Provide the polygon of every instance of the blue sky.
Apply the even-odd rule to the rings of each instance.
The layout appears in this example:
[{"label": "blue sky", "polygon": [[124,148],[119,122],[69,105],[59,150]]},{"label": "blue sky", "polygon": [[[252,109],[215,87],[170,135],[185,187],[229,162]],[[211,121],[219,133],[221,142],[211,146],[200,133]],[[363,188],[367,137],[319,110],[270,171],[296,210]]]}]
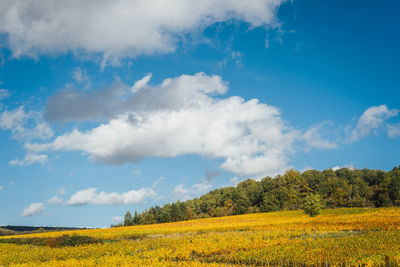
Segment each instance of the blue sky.
[{"label": "blue sky", "polygon": [[175,0],[168,6],[159,1],[104,1],[100,3],[73,1],[10,1],[0,1],[0,224],[103,227],[118,222],[127,210],[143,210],[151,206],[196,197],[214,188],[231,185],[248,178],[258,179],[282,173],[291,168],[299,170],[343,167],[380,169],[387,170],[399,165],[400,137],[399,73],[400,67],[398,1],[308,1],[256,0],[249,3],[232,0],[183,1]]}]

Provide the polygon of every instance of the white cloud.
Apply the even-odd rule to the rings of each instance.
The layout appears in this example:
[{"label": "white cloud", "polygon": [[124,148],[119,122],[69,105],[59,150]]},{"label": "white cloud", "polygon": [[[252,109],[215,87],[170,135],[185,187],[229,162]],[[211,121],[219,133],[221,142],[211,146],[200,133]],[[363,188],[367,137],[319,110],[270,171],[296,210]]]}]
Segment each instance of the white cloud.
[{"label": "white cloud", "polygon": [[302,167],[304,168],[299,171],[302,173],[309,170],[311,170],[315,169],[309,166],[304,166],[306,167]]},{"label": "white cloud", "polygon": [[356,168],[350,164],[347,165],[341,166],[337,165],[331,168],[333,171],[336,171],[340,169],[345,168],[352,170],[353,170]]},{"label": "white cloud", "polygon": [[383,124],[385,120],[398,115],[399,111],[400,110],[392,109],[390,111],[386,105],[382,105],[378,106],[374,106],[367,109],[362,115],[357,122],[356,127],[352,131],[349,137],[349,142],[353,142],[357,141],[362,138],[368,136],[372,131],[377,129]]},{"label": "white cloud", "polygon": [[116,217],[112,217],[112,222],[115,223],[120,223],[124,221],[124,218],[120,216],[114,216]]},{"label": "white cloud", "polygon": [[393,125],[388,125],[387,128],[388,135],[390,138],[394,138],[395,137],[400,136],[400,124],[395,124]]},{"label": "white cloud", "polygon": [[327,123],[321,123],[319,124],[311,126],[308,130],[306,130],[303,134],[303,138],[306,142],[308,146],[316,148],[325,149],[332,149],[337,148],[337,146],[336,142],[332,141],[324,140],[321,136],[321,128]]},{"label": "white cloud", "polygon": [[30,217],[30,216],[42,214],[45,210],[45,207],[43,203],[39,202],[35,203],[33,203],[29,205],[29,206],[25,208],[21,214],[22,217]]},{"label": "white cloud", "polygon": [[31,0],[23,1],[5,0],[0,2],[0,34],[7,36],[6,40],[15,57],[23,55],[34,56],[45,53],[61,53],[69,51],[84,51],[88,53],[103,53],[105,61],[114,61],[123,56],[133,57],[140,54],[167,53],[172,51],[176,48],[176,44],[187,34],[200,31],[215,23],[234,19],[246,22],[252,27],[266,26],[275,27],[279,24],[276,18],[276,11],[284,0],[255,0],[251,1],[233,0],[172,0],[168,1],[148,0],[129,1],[123,0],[80,1],[76,0],[69,1],[65,0],[54,1],[48,0]]},{"label": "white cloud", "polygon": [[21,135],[20,132],[24,133],[25,131],[23,124],[24,124],[26,119],[27,119],[27,115],[24,111],[22,107],[21,108],[11,111],[6,110],[1,113],[0,116],[0,125],[1,129],[6,130],[12,130],[14,135],[17,136],[17,135]]},{"label": "white cloud", "polygon": [[117,81],[112,85],[104,89],[91,92],[85,92],[68,89],[61,92],[49,98],[46,107],[46,112],[45,117],[52,121],[89,120],[113,118],[123,113],[130,111],[142,112],[146,111],[167,110],[178,110],[188,106],[192,106],[213,101],[208,95],[220,95],[226,93],[228,88],[219,75],[207,75],[203,73],[198,73],[194,75],[182,75],[178,77],[170,79],[165,79],[159,86],[148,86],[152,74],[148,74],[143,78],[135,83],[132,87],[127,86]]},{"label": "white cloud", "polygon": [[[206,157],[223,159],[222,168],[241,176],[251,175],[256,176],[274,175],[283,172],[288,166],[289,155],[293,153],[292,144],[300,137],[300,132],[290,127],[282,120],[280,112],[276,107],[261,103],[256,99],[246,101],[240,97],[234,96],[228,98],[214,97],[226,93],[228,89],[226,85],[219,76],[215,75],[208,76],[203,73],[192,75],[184,75],[170,79],[165,79],[160,85],[154,86],[144,85],[127,100],[120,105],[122,114],[118,115],[107,122],[87,131],[76,130],[57,137],[52,143],[42,144],[26,144],[28,151],[62,150],[73,151],[82,151],[89,155],[91,159],[111,164],[119,164],[140,160],[146,157],[175,157],[181,155],[194,154]],[[94,108],[100,112],[100,107]]]},{"label": "white cloud", "polygon": [[159,178],[154,182],[153,181],[152,188],[154,188],[160,184],[166,179],[164,178],[166,177],[162,176]]},{"label": "white cloud", "polygon": [[[34,111],[25,112],[24,107],[22,106],[13,110],[5,110],[0,113],[0,130],[11,130],[11,137],[20,141],[44,140],[53,137],[53,131],[47,123],[43,121],[42,115],[40,112]],[[28,152],[22,160],[17,159],[9,161],[11,165],[17,165],[21,166],[26,165],[30,165],[35,163],[39,163],[43,164],[48,160],[47,155]]]},{"label": "white cloud", "polygon": [[14,166],[22,166],[31,165],[35,163],[38,163],[43,164],[48,161],[48,159],[47,155],[43,154],[35,154],[29,153],[27,154],[26,154],[24,159],[22,160],[14,159],[16,160],[11,160],[9,163]]},{"label": "white cloud", "polygon": [[185,185],[181,183],[174,187],[173,194],[177,199],[183,200],[187,200],[194,197],[204,194],[208,192],[212,189],[213,183],[213,179],[204,179],[198,183],[193,185],[189,188],[185,187]]},{"label": "white cloud", "polygon": [[141,89],[145,88],[149,82],[152,76],[152,74],[150,73],[146,75],[141,79],[135,82],[131,89],[133,93],[134,92],[135,93]]},{"label": "white cloud", "polygon": [[76,82],[81,83],[89,80],[89,78],[87,74],[86,70],[83,70],[79,67],[73,71],[72,75]]},{"label": "white cloud", "polygon": [[203,194],[208,192],[212,189],[215,178],[222,174],[218,170],[214,169],[206,169],[205,175],[205,179],[196,184],[194,184],[191,188],[191,193],[195,194],[196,195]]},{"label": "white cloud", "polygon": [[56,206],[64,204],[64,202],[61,198],[57,196],[54,196],[50,198],[47,202],[47,204],[52,206]]},{"label": "white cloud", "polygon": [[193,185],[191,188],[197,192],[195,193],[202,194],[206,193],[211,190],[212,186],[212,180],[208,180],[206,179],[198,183]]},{"label": "white cloud", "polygon": [[229,186],[237,186],[237,184],[242,180],[237,177],[233,177],[231,178],[230,178],[229,182]]},{"label": "white cloud", "polygon": [[179,184],[174,188],[173,193],[174,194],[175,194],[181,195],[189,193],[189,189],[185,188],[185,186],[181,183]]},{"label": "white cloud", "polygon": [[239,67],[243,67],[244,66],[242,60],[243,55],[241,52],[237,51],[232,51],[229,55],[225,57],[220,61],[217,62],[217,66],[220,70],[228,65],[231,65],[228,63],[233,63],[237,66]]},{"label": "white cloud", "polygon": [[180,200],[185,201],[191,198],[191,190],[187,188],[181,183],[176,186],[175,187],[173,191],[173,197]]},{"label": "white cloud", "polygon": [[1,192],[4,188],[4,187],[0,185],[0,190]]},{"label": "white cloud", "polygon": [[4,110],[0,115],[0,129],[5,130],[11,130],[13,139],[26,140],[41,139],[45,139],[49,138],[53,136],[53,132],[47,123],[42,120],[42,116],[39,112],[31,111],[27,113],[25,112],[23,107],[19,107],[18,109],[12,110]]},{"label": "white cloud", "polygon": [[114,193],[107,193],[103,191],[97,192],[97,188],[89,188],[85,190],[81,190],[77,192],[69,199],[67,203],[73,206],[89,204],[104,205],[116,205],[131,204],[135,204],[143,202],[146,198],[156,198],[156,193],[150,188],[142,188],[138,190],[132,190],[121,194],[113,192]]},{"label": "white cloud", "polygon": [[243,55],[241,52],[237,51],[233,51],[231,54],[231,58],[235,63],[237,66],[242,67],[243,67],[242,59]]}]

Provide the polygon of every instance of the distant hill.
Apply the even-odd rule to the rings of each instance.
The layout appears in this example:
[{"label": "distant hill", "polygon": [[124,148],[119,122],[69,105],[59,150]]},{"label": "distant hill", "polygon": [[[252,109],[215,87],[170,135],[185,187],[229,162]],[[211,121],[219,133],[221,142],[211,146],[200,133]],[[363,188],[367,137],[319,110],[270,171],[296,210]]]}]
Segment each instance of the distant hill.
[{"label": "distant hill", "polygon": [[0,227],[0,236],[13,235],[17,234],[18,232],[11,230]]},{"label": "distant hill", "polygon": [[68,227],[59,227],[39,226],[13,226],[7,225],[9,226],[1,226],[0,229],[0,236],[11,235],[23,234],[32,233],[44,232],[61,231],[73,230],[77,230],[90,229],[88,228]]}]

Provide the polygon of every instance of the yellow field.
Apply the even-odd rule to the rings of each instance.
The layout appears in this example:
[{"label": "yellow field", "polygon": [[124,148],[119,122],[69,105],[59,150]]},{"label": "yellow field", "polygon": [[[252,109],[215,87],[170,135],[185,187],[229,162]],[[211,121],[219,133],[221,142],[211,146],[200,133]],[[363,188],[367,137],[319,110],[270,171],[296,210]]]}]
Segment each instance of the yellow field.
[{"label": "yellow field", "polygon": [[41,238],[58,236],[68,233],[101,238],[105,243],[56,248],[40,246],[0,243],[0,266],[90,266],[94,265],[107,266],[236,266],[249,265],[259,266],[268,265],[320,265],[327,266],[362,265],[371,266],[389,264],[400,264],[400,208],[363,209],[355,208],[353,209],[332,209],[324,210],[321,215],[314,218],[304,215],[302,211],[295,211],[251,214],[236,216],[205,219],[164,224],[146,225],[119,228],[57,232],[16,236],[0,237],[0,239],[41,237]]}]

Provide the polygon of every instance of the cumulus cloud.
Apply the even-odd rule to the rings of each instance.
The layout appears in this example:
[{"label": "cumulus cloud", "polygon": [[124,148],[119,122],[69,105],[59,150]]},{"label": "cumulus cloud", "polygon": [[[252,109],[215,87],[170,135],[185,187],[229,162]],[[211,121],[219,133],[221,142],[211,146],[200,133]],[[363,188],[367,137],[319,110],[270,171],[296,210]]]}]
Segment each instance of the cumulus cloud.
[{"label": "cumulus cloud", "polygon": [[63,122],[75,120],[94,120],[108,118],[120,113],[122,108],[120,105],[124,103],[123,95],[124,89],[126,86],[119,82],[116,82],[109,87],[100,90],[83,92],[72,88],[68,88],[55,95],[50,97],[47,102],[46,105],[45,119],[52,122],[57,121]]},{"label": "cumulus cloud", "polygon": [[43,214],[45,210],[45,207],[43,203],[39,202],[35,203],[31,203],[28,207],[25,208],[21,214],[22,217],[30,217],[36,215]]},{"label": "cumulus cloud", "polygon": [[48,159],[47,155],[43,154],[35,154],[30,153],[26,154],[24,159],[20,160],[17,159],[9,161],[10,165],[17,166],[24,166],[31,165],[35,163],[38,163],[43,164],[48,161]]},{"label": "cumulus cloud", "polygon": [[111,193],[107,193],[103,191],[97,192],[97,188],[89,188],[87,189],[78,191],[73,195],[70,198],[67,202],[70,205],[74,206],[90,204],[103,205],[114,205],[116,206],[126,204],[135,204],[140,203],[144,201],[149,198],[156,198],[156,193],[150,188],[142,188],[138,190],[132,190],[121,194],[113,192]]},{"label": "cumulus cloud", "polygon": [[395,137],[400,136],[400,124],[395,124],[393,125],[388,125],[387,128],[388,135],[390,138],[394,138]]},{"label": "cumulus cloud", "polygon": [[385,120],[398,115],[399,110],[395,109],[390,109],[385,105],[381,105],[379,106],[374,106],[367,109],[358,120],[355,128],[351,132],[349,138],[349,142],[353,142],[357,141],[362,138],[367,136],[373,131],[379,128],[383,124]]},{"label": "cumulus cloud", "polygon": [[66,121],[108,119],[129,111],[144,112],[162,110],[178,110],[188,106],[195,105],[213,101],[208,95],[220,95],[226,93],[228,87],[222,81],[221,77],[217,75],[213,75],[209,76],[203,73],[198,73],[194,75],[184,75],[174,78],[166,79],[160,84],[156,86],[152,86],[148,85],[152,74],[149,74],[140,80],[134,83],[132,87],[125,85],[118,81],[109,87],[102,89],[88,92],[84,92],[77,90],[67,89],[49,98],[46,105],[46,109],[45,118],[51,121]]},{"label": "cumulus cloud", "polygon": [[227,21],[232,19],[246,22],[252,27],[276,27],[278,23],[276,17],[277,10],[284,0],[255,0],[251,1],[233,0],[173,0],[169,1],[147,0],[130,1],[122,0],[79,1],[75,0],[69,1],[33,0],[21,1],[5,0],[0,2],[0,33],[7,37],[8,46],[16,57],[23,55],[34,56],[45,53],[61,53],[69,51],[84,51],[88,53],[100,53],[104,55],[105,61],[112,61],[120,57],[133,57],[140,54],[167,53],[172,51],[176,48],[176,44],[186,35],[196,31],[200,31],[214,23]]},{"label": "cumulus cloud", "polygon": [[[147,80],[136,87],[126,99],[113,106],[120,114],[113,117],[106,123],[87,131],[74,130],[57,137],[53,142],[41,144],[33,143],[25,145],[28,151],[35,152],[50,150],[84,151],[92,160],[113,164],[119,164],[138,161],[146,157],[175,157],[181,155],[194,154],[206,157],[223,159],[221,167],[226,170],[242,176],[249,175],[274,175],[283,171],[287,168],[288,158],[293,151],[292,147],[293,143],[299,136],[299,132],[288,126],[281,117],[280,111],[275,107],[261,103],[256,98],[246,101],[242,98],[237,96],[222,98],[218,96],[227,93],[228,87],[219,76],[199,73],[194,75],[184,75],[174,78],[165,79],[160,85],[150,86]],[[64,112],[68,118],[72,117],[69,109],[66,106]],[[96,103],[93,110],[101,112],[108,109],[97,108]],[[85,118],[96,115],[86,113]]]}]

